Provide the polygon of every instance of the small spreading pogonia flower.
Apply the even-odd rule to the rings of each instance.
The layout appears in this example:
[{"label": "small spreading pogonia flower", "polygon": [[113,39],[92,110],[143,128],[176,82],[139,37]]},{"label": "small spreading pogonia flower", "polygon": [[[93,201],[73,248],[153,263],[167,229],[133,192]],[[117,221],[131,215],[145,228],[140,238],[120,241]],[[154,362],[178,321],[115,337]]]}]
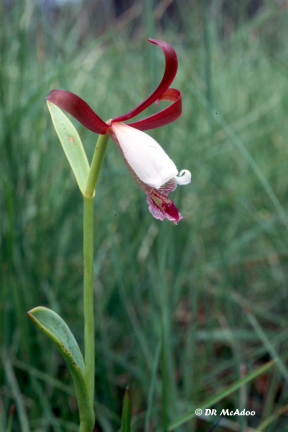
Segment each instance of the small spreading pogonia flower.
[{"label": "small spreading pogonia flower", "polygon": [[[175,190],[178,184],[182,185],[190,183],[192,174],[187,170],[182,170],[178,176],[178,171],[174,163],[156,141],[142,131],[155,128],[171,123],[181,116],[182,110],[181,94],[179,90],[169,87],[175,77],[178,66],[177,56],[173,48],[167,42],[151,39],[147,40],[161,47],[165,57],[166,64],[163,78],[156,90],[137,106],[127,113],[110,120],[106,123],[92,110],[88,104],[75,94],[62,90],[54,90],[49,93],[48,100],[69,113],[88,129],[99,134],[109,134],[119,149],[128,169],[135,181],[147,196],[147,201],[150,213],[157,219],[164,220],[165,218],[177,224],[182,217],[174,203],[168,197],[170,193]],[[123,123],[139,114],[154,102],[158,103],[162,100],[167,100],[173,102],[169,106],[156,113],[144,119],[130,123]]]}]

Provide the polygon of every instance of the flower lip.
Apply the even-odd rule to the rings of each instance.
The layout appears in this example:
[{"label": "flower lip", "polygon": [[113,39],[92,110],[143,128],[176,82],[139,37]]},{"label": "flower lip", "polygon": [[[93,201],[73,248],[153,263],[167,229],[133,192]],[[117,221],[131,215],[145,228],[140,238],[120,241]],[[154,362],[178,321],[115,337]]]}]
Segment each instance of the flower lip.
[{"label": "flower lip", "polygon": [[175,205],[173,201],[168,198],[169,193],[176,188],[170,186],[166,192],[161,191],[162,187],[159,191],[154,189],[148,194],[146,199],[150,213],[157,219],[162,221],[166,218],[171,221],[173,221],[176,225],[183,218],[177,207]]}]

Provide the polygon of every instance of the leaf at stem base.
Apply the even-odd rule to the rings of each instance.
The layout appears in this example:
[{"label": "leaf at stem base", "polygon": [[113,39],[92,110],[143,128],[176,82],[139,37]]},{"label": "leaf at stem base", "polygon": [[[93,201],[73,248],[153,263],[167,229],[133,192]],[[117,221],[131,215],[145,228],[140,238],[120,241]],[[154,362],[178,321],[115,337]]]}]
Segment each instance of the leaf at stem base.
[{"label": "leaf at stem base", "polygon": [[94,423],[94,417],[93,404],[89,396],[84,376],[85,370],[84,360],[83,359],[82,354],[73,334],[63,319],[57,314],[48,308],[39,306],[31,310],[27,314],[32,321],[57,345],[67,364],[71,373],[74,383],[78,401],[80,414],[81,427],[83,431],[91,430],[92,431]]}]

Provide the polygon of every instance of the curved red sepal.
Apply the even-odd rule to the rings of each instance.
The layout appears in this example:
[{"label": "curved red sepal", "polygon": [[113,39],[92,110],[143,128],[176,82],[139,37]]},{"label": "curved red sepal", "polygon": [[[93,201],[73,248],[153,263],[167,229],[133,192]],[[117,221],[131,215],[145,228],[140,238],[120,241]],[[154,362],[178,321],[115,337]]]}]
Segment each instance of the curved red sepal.
[{"label": "curved red sepal", "polygon": [[49,95],[46,99],[70,114],[76,119],[84,126],[90,130],[96,133],[101,134],[106,134],[109,127],[90,107],[86,102],[76,95],[68,91],[62,90],[52,90]]},{"label": "curved red sepal", "polygon": [[155,91],[137,106],[125,114],[117,117],[113,121],[120,122],[131,119],[140,113],[158,99],[160,98],[163,93],[167,90],[174,79],[177,71],[178,66],[178,62],[176,53],[174,49],[167,43],[163,41],[151,39],[148,39],[148,41],[159,46],[162,50],[165,56],[165,62],[166,60],[164,75],[161,82]]},{"label": "curved red sepal", "polygon": [[174,121],[181,116],[182,110],[182,104],[181,93],[178,89],[168,88],[159,98],[156,103],[158,104],[160,100],[168,100],[173,102],[172,104],[157,113],[146,118],[145,119],[130,123],[126,124],[130,126],[143,131],[163,126],[170,123]]}]

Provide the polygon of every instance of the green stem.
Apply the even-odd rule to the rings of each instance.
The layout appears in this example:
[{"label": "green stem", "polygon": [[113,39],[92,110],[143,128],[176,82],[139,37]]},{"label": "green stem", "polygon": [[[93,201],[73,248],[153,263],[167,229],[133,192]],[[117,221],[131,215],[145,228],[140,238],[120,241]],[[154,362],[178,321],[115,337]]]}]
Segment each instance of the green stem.
[{"label": "green stem", "polygon": [[94,204],[93,197],[89,198],[84,197],[84,224],[83,228],[84,232],[84,245],[83,243],[84,251],[84,333],[85,355],[85,379],[89,396],[92,402],[94,399],[94,389],[95,353],[94,330],[94,310],[93,287],[93,281],[94,277],[93,272],[93,264],[94,256],[93,258],[94,228]]},{"label": "green stem", "polygon": [[[83,246],[84,266],[84,288],[83,292],[84,314],[84,334],[85,356],[85,380],[90,401],[93,407],[94,401],[95,362],[94,318],[94,297],[93,293],[94,277],[93,265],[94,259],[94,193],[98,180],[108,143],[109,135],[100,135],[97,142],[89,174],[86,190],[84,196]],[[91,432],[91,430],[87,430],[86,421],[81,421],[80,432]]]},{"label": "green stem", "polygon": [[86,196],[92,198],[98,181],[100,172],[103,162],[108,143],[109,137],[108,133],[105,135],[99,135],[92,161],[91,168],[89,174],[85,195]]},{"label": "green stem", "polygon": [[95,422],[95,416],[92,402],[88,393],[87,387],[86,383],[82,380],[77,380],[73,378],[76,391],[79,405],[80,423],[80,427],[79,432],[92,432]]}]

